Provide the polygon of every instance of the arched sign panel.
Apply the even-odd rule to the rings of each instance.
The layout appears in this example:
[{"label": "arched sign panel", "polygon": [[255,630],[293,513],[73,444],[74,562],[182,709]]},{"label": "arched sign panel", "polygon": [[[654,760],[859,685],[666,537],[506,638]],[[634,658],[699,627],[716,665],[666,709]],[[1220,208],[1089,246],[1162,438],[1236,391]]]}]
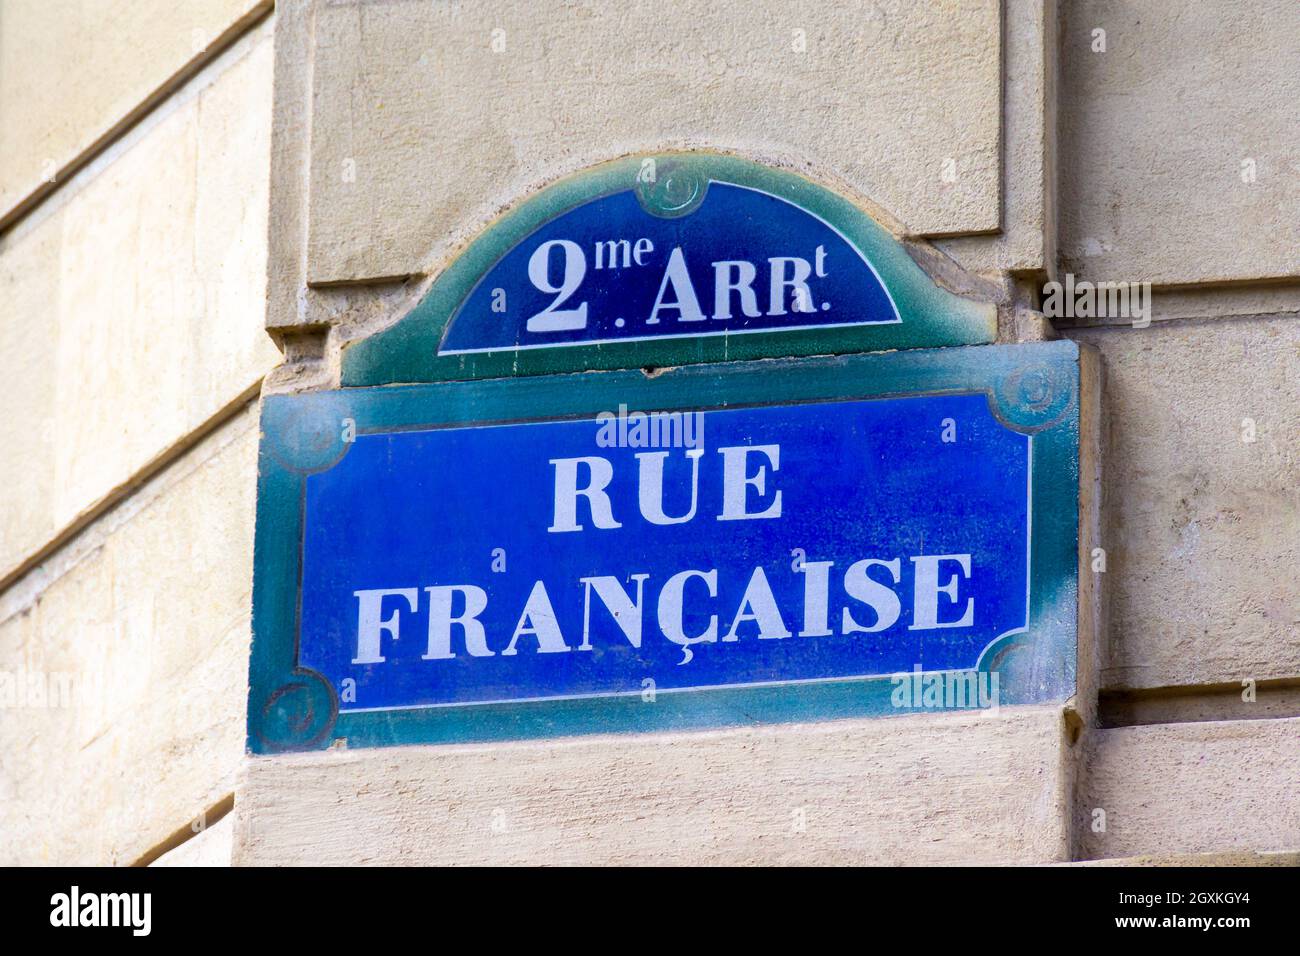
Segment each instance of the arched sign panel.
[{"label": "arched sign panel", "polygon": [[885,229],[847,200],[797,175],[726,156],[702,153],[627,158],[581,174],[545,189],[497,222],[438,277],[421,303],[395,326],[345,349],[343,385],[354,386],[625,367],[666,366],[708,361],[987,343],[994,340],[994,307],[961,298],[937,287]]},{"label": "arched sign panel", "polygon": [[895,240],[849,203],[804,179],[722,156],[615,162],[547,189],[491,227],[442,273],[417,308],[393,327],[347,348],[342,389],[268,397],[263,401],[247,745],[255,751],[474,741],[916,713],[1069,700],[1077,691],[1080,505],[1087,381],[1081,349],[1071,342],[952,348],[991,340],[994,310],[936,287]]},{"label": "arched sign panel", "polygon": [[654,189],[632,189],[596,199],[554,218],[492,267],[452,316],[438,350],[439,355],[791,330],[902,323],[897,307],[870,261],[831,225],[779,197],[746,186],[698,181],[685,185],[686,201],[665,208]]}]

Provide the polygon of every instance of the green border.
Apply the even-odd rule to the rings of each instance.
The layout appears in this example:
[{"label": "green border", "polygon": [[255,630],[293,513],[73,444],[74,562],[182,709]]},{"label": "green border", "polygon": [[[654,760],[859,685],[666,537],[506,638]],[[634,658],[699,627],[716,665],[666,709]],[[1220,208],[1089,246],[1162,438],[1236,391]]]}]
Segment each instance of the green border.
[{"label": "green border", "polygon": [[[699,152],[636,155],[612,161],[556,182],[525,201],[496,221],[441,273],[420,302],[394,326],[343,347],[342,384],[346,387],[519,376],[604,369],[662,367],[713,362],[992,343],[996,332],[996,309],[992,304],[965,299],[938,287],[891,234],[852,202],[796,174],[727,155]],[[448,321],[479,281],[505,254],[551,219],[594,199],[635,188],[643,162],[654,159],[658,177],[734,183],[778,196],[826,221],[856,246],[873,265],[898,308],[902,323],[586,345],[575,345],[440,356],[436,354]]]},{"label": "green border", "polygon": [[999,670],[1003,705],[1063,701],[1074,694],[1077,652],[1079,435],[1079,352],[1075,342],[1060,342],[739,363],[672,369],[650,378],[638,370],[526,379],[331,391],[266,398],[262,409],[247,747],[257,753],[320,748],[345,737],[349,746],[485,741],[598,733],[647,731],[934,711],[893,707],[889,676],[660,693],[650,705],[635,696],[338,714],[334,692],[318,674],[296,667],[305,476],[330,467],[346,455],[345,417],[362,433],[412,427],[574,417],[618,407],[671,410],[963,392],[985,393],[996,416],[1007,426],[1032,435],[1031,622],[1027,632],[1005,635],[986,649],[980,667]]}]

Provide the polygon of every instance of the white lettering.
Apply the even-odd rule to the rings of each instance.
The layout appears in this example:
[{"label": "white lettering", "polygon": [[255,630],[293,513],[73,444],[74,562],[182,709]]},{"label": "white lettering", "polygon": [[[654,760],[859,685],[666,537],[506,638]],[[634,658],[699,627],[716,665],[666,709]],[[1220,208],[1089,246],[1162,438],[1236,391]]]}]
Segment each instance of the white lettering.
[{"label": "white lettering", "polygon": [[[594,527],[607,529],[622,527],[613,517],[609,497],[604,491],[613,477],[613,469],[609,460],[598,457],[584,457],[567,459],[553,459],[549,461],[555,467],[553,524],[547,530],[553,532],[579,531],[583,528],[577,521],[577,499],[580,494],[588,500]],[[585,488],[578,488],[577,473],[579,464],[585,464],[589,470],[590,482]]]},{"label": "white lettering", "polygon": [[765,494],[767,466],[761,465],[753,476],[748,475],[747,459],[752,454],[764,455],[769,461],[773,472],[779,469],[780,445],[755,445],[719,448],[719,452],[723,457],[723,510],[717,520],[736,520],[770,518],[779,518],[782,513],[782,494],[780,490],[776,491],[769,506],[762,512],[747,512],[748,489],[753,486],[761,497]]},{"label": "white lettering", "polygon": [[395,609],[387,619],[381,618],[383,598],[392,595],[405,598],[412,612],[418,611],[418,590],[414,588],[397,589],[374,589],[354,591],[353,595],[359,600],[357,643],[357,655],[352,659],[352,664],[364,664],[381,663],[385,661],[381,648],[382,634],[387,633],[396,641],[399,637],[399,612]]},{"label": "white lettering", "polygon": [[[471,656],[478,657],[493,656],[493,652],[488,648],[484,628],[477,618],[487,607],[487,594],[482,588],[471,585],[453,586],[431,586],[424,589],[429,595],[428,651],[422,656],[424,660],[449,659],[455,656],[451,648],[451,626],[458,623],[464,630],[466,649]],[[461,615],[452,617],[452,606],[454,594],[459,591],[465,596],[465,608]]]},{"label": "white lettering", "polygon": [[974,598],[968,598],[962,615],[957,621],[938,621],[938,595],[942,593],[948,596],[950,603],[956,603],[958,598],[959,577],[955,571],[943,586],[938,584],[939,564],[945,561],[956,561],[962,573],[969,581],[971,554],[949,554],[945,555],[925,555],[910,558],[915,566],[913,623],[908,629],[930,629],[972,626]]},{"label": "white lettering", "polygon": [[[650,316],[646,324],[657,324],[659,320],[660,309],[678,309],[680,321],[702,321],[705,317],[702,312],[680,247],[675,247],[671,254]],[[672,302],[664,302],[664,294],[671,283],[675,298]]]}]

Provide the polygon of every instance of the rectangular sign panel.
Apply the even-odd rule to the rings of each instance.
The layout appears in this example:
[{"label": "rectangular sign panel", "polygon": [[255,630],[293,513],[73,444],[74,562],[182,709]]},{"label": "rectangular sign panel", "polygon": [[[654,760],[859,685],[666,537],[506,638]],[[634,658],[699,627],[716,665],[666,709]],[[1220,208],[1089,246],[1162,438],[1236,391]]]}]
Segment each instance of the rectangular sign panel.
[{"label": "rectangular sign panel", "polygon": [[978,667],[981,652],[999,636],[1026,626],[1030,437],[999,424],[982,395],[951,395],[671,413],[614,413],[594,419],[359,435],[343,462],[307,479],[300,661],[338,687],[351,678],[356,692],[340,711],[640,692],[649,680],[658,690],[889,674],[922,665],[938,670]]},{"label": "rectangular sign panel", "polygon": [[[267,400],[249,745],[257,751],[320,746],[339,736],[358,744],[478,739],[909,711],[1061,699],[1073,692],[1077,558],[1078,366],[1075,346],[1066,343],[924,355],[868,356],[680,370],[649,380],[637,372],[584,376],[581,408],[564,386],[488,382],[330,393]],[[954,683],[927,679],[961,674],[961,700],[949,699]],[[919,386],[912,395],[894,386],[909,378]]]}]

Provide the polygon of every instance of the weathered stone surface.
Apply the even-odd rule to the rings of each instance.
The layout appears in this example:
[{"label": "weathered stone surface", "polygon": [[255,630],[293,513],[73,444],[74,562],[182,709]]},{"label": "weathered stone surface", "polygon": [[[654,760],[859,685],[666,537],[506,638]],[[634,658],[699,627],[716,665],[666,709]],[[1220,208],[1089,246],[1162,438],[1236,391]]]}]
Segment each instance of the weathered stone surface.
[{"label": "weathered stone surface", "polygon": [[[1273,316],[1295,318],[1300,312],[1300,285],[1289,283],[1271,284],[1244,284],[1208,287],[1198,286],[1158,289],[1153,287],[1149,302],[1151,323],[1157,323],[1189,319]],[[1141,316],[1135,316],[1131,313],[1088,317],[1078,316],[1053,319],[1051,324],[1058,329],[1109,326],[1133,326],[1135,321],[1141,323]]]},{"label": "weathered stone surface", "polygon": [[161,108],[0,240],[0,374],[15,405],[0,420],[0,480],[10,503],[0,509],[0,580],[8,575],[100,501],[253,387],[280,356],[264,332],[271,55],[270,29],[260,28],[217,60]]},{"label": "weathered stone surface", "polygon": [[157,867],[230,867],[233,844],[233,815],[227,814],[214,824],[207,827],[190,839],[165,854],[149,865]]},{"label": "weathered stone surface", "polygon": [[1300,352],[1300,324],[1289,318],[1165,323],[1145,329],[1121,328],[1072,331],[1071,336],[1099,347],[1105,360],[1109,453],[1105,464],[1106,512],[1103,533],[1110,598],[1110,642],[1103,654],[1102,688],[1135,688],[1300,676],[1300,592],[1294,581],[1300,558],[1300,450],[1300,384],[1294,372]]},{"label": "weathered stone surface", "polygon": [[78,0],[7,0],[0,21],[0,126],[0,218],[88,151],[221,40],[270,9],[270,0],[206,0],[202,3],[180,4],[167,0],[98,0],[89,4]]},{"label": "weathered stone surface", "polygon": [[1043,862],[1069,858],[1070,756],[1059,708],[1003,709],[996,715],[946,714],[680,734],[582,738],[514,744],[338,751],[246,760],[236,799],[235,864],[300,864],[323,865],[492,863],[571,864],[881,863],[885,864]]},{"label": "weathered stone surface", "polygon": [[1055,267],[1057,228],[1055,219],[1057,55],[1059,17],[1056,0],[1006,0],[1004,36],[1002,170],[1002,217],[999,235],[965,236],[938,240],[935,244],[969,270],[987,275],[1007,271],[1019,274],[1051,273]]},{"label": "weathered stone surface", "polygon": [[[1300,718],[1143,726],[1091,731],[1087,739],[1078,812],[1082,858],[1108,858],[1152,855],[1164,857],[1207,852],[1291,850],[1300,849]],[[1105,811],[1103,832],[1095,830],[1098,809]]]},{"label": "weathered stone surface", "polygon": [[1300,851],[1234,851],[1229,852],[1180,855],[1149,855],[1098,860],[1080,861],[1056,865],[1091,867],[1105,866],[1136,867],[1300,867]]},{"label": "weathered stone surface", "polygon": [[1217,684],[1197,684],[1157,689],[1110,690],[1101,696],[1097,726],[1109,727],[1205,721],[1276,719],[1300,716],[1300,679],[1285,678],[1244,684],[1240,681]]},{"label": "weathered stone surface", "polygon": [[0,830],[11,837],[0,842],[2,864],[131,864],[229,794],[243,749],[257,440],[256,409],[249,407],[125,502],[97,521],[41,567],[0,596]]},{"label": "weathered stone surface", "polygon": [[709,146],[788,165],[840,183],[893,215],[906,233],[931,235],[996,231],[1000,212],[1001,44],[1000,3],[995,0],[827,4],[688,0],[670,8],[603,2],[524,7],[503,0],[467,5],[403,1],[378,4],[347,2],[316,5],[314,63],[303,59],[297,69],[312,69],[309,281],[324,283],[404,275],[434,269],[458,243],[479,230],[505,205],[557,176],[630,152]]},{"label": "weathered stone surface", "polygon": [[[1300,6],[1291,0],[1261,0],[1226,11],[1202,0],[1167,0],[1156,14],[1149,5],[1131,0],[1074,0],[1062,4],[1061,247],[1063,270],[1093,280],[1127,280],[1174,284],[1300,275],[1300,178],[1297,174],[1297,127],[1294,104],[1300,99]],[[1095,30],[1105,30],[1105,52],[1094,52]]]}]

